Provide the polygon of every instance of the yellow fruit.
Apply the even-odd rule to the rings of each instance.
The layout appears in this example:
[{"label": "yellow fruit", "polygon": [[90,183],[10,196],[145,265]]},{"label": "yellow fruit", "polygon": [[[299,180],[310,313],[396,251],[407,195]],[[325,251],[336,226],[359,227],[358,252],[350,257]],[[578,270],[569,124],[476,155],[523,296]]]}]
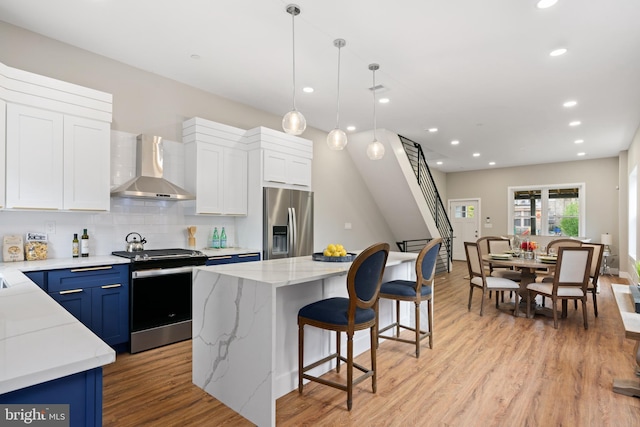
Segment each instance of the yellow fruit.
[{"label": "yellow fruit", "polygon": [[329,244],[326,249],[330,252],[335,252],[336,248],[337,247],[333,244]]},{"label": "yellow fruit", "polygon": [[327,249],[326,248],[323,252],[323,255],[326,256],[332,256],[331,254],[332,252]]},{"label": "yellow fruit", "polygon": [[335,246],[337,251],[342,251],[344,248],[342,244],[336,244]]},{"label": "yellow fruit", "polygon": [[347,255],[347,253],[345,249],[343,247],[342,249],[339,253],[339,256],[343,257]]}]

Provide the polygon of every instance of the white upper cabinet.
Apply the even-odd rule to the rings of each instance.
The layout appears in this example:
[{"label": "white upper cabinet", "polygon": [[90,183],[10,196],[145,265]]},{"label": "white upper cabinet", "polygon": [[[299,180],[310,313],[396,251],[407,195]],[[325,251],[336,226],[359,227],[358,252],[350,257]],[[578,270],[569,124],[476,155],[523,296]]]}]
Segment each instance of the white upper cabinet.
[{"label": "white upper cabinet", "polygon": [[[110,129],[112,106],[112,95],[5,66],[0,63],[1,102],[6,103],[6,122],[0,129],[4,130],[0,142],[6,144],[6,158],[0,163],[6,166],[6,180],[1,187],[6,190],[6,208],[83,210],[100,211],[110,210]],[[5,200],[2,196],[0,203]]]},{"label": "white upper cabinet", "polygon": [[247,184],[248,158],[242,130],[199,118],[193,118],[183,123],[183,142],[185,146],[185,188],[196,195],[195,201],[185,203],[194,205],[196,214],[235,215],[247,215]]},{"label": "white upper cabinet", "polygon": [[63,203],[64,209],[73,210],[86,210],[107,211],[110,207],[110,123],[71,116],[64,116],[64,149],[63,172],[64,196]]},{"label": "white upper cabinet", "polygon": [[63,209],[63,166],[62,162],[63,144],[63,115],[58,113],[20,105],[8,104],[7,109],[7,142],[6,161],[7,165],[6,184],[6,189],[7,208]]},{"label": "white upper cabinet", "polygon": [[312,141],[267,128],[260,127],[247,131],[247,137],[251,144],[252,148],[260,148],[262,156],[262,186],[267,187],[295,188],[310,191],[312,186],[312,166],[313,148]]},{"label": "white upper cabinet", "polygon": [[6,139],[6,102],[0,99],[0,209],[5,207],[5,183],[6,165],[5,161]]}]

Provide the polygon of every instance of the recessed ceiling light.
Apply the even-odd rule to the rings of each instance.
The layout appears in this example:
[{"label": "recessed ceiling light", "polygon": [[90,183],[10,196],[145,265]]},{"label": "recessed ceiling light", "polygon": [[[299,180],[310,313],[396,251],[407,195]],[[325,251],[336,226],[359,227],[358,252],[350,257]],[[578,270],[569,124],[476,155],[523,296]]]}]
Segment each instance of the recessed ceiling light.
[{"label": "recessed ceiling light", "polygon": [[191,56],[190,54],[190,58],[196,60],[200,59],[201,58],[200,55],[196,54],[192,54]]},{"label": "recessed ceiling light", "polygon": [[541,0],[536,4],[537,8],[544,9],[548,8],[556,4],[557,2],[557,0]]},{"label": "recessed ceiling light", "polygon": [[573,100],[571,100],[563,103],[563,107],[568,108],[573,107],[577,105],[577,101]]},{"label": "recessed ceiling light", "polygon": [[430,128],[426,129],[429,131],[427,132],[434,133],[438,131],[438,128],[432,127],[434,128]]},{"label": "recessed ceiling light", "polygon": [[348,125],[346,129],[349,131],[355,131],[356,129],[356,127],[352,125],[349,126]]},{"label": "recessed ceiling light", "polygon": [[577,121],[573,121],[569,123],[569,126],[574,127],[581,125],[581,121],[575,120]]},{"label": "recessed ceiling light", "polygon": [[551,51],[549,55],[554,57],[563,55],[564,54],[568,51],[567,50],[566,48],[560,48],[552,51]]},{"label": "recessed ceiling light", "polygon": [[493,162],[489,162],[490,167],[491,166],[494,166],[496,163],[492,161]]},{"label": "recessed ceiling light", "polygon": [[585,141],[582,139],[578,139],[573,142],[576,144],[581,144]]},{"label": "recessed ceiling light", "polygon": [[379,103],[384,104],[389,103],[389,98],[380,98],[379,101]]},{"label": "recessed ceiling light", "polygon": [[310,87],[305,87],[301,90],[303,90],[303,92],[308,93],[312,93],[314,92],[314,88]]},{"label": "recessed ceiling light", "polygon": [[459,144],[459,140],[452,140],[451,143],[451,145],[457,145]]},{"label": "recessed ceiling light", "polygon": [[442,161],[439,161],[435,164],[440,165],[444,164],[443,163]]},{"label": "recessed ceiling light", "polygon": [[587,154],[584,152],[581,152],[577,153],[577,156],[584,156]]},{"label": "recessed ceiling light", "polygon": [[478,152],[474,153],[473,152],[473,157],[479,157],[480,155],[480,153],[476,153]]}]

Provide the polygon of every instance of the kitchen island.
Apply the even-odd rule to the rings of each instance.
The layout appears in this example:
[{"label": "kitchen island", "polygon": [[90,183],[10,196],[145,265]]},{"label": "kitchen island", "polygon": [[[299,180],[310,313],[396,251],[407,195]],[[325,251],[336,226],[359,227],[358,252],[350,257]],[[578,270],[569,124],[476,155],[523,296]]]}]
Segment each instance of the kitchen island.
[{"label": "kitchen island", "polygon": [[[275,426],[275,399],[297,388],[298,376],[297,368],[298,340],[297,311],[306,304],[334,296],[347,296],[346,275],[352,263],[332,262],[315,262],[308,256],[302,257],[193,268],[193,366],[192,379],[195,384],[258,426]],[[331,353],[335,346],[335,335],[310,327],[305,333],[305,359],[316,360]],[[415,280],[415,253],[390,252],[383,280],[404,279]],[[358,331],[354,338],[354,355],[369,349],[368,331]],[[381,325],[391,321],[392,307],[391,301],[381,301],[380,308]],[[312,373],[320,374],[332,368],[331,363],[316,368]]]},{"label": "kitchen island", "polygon": [[106,344],[17,269],[2,266],[0,273],[7,287],[0,288],[0,404],[17,403],[28,405],[45,404],[69,404],[70,426],[98,426],[102,424],[102,366],[115,361],[115,351]]}]

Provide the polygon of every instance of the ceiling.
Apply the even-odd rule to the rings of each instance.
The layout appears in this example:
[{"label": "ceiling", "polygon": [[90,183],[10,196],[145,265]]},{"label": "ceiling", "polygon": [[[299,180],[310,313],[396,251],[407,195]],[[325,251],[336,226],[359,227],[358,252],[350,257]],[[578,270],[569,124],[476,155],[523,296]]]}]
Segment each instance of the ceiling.
[{"label": "ceiling", "polygon": [[[297,0],[302,12],[295,19],[296,107],[305,115],[308,125],[328,132],[336,126],[337,68],[338,50],[332,43],[337,37],[347,40],[341,51],[340,94],[340,128],[354,124],[356,132],[373,129],[372,73],[367,65],[377,62],[376,83],[385,87],[374,96],[390,98],[388,104],[376,104],[377,128],[385,128],[421,144],[431,168],[451,172],[616,156],[628,147],[640,123],[640,0],[562,0],[548,9],[536,9],[536,0],[406,0],[398,3],[385,0]],[[292,17],[285,10],[290,1],[270,0],[55,0],[0,0],[0,20],[280,116],[292,108]],[[551,57],[549,53],[560,46],[569,50],[564,56]],[[578,101],[573,108],[562,107],[567,100]],[[316,89],[312,94],[302,93],[304,85]],[[582,121],[580,126],[568,126],[574,120]],[[425,130],[432,127],[439,128],[434,134]]]}]

